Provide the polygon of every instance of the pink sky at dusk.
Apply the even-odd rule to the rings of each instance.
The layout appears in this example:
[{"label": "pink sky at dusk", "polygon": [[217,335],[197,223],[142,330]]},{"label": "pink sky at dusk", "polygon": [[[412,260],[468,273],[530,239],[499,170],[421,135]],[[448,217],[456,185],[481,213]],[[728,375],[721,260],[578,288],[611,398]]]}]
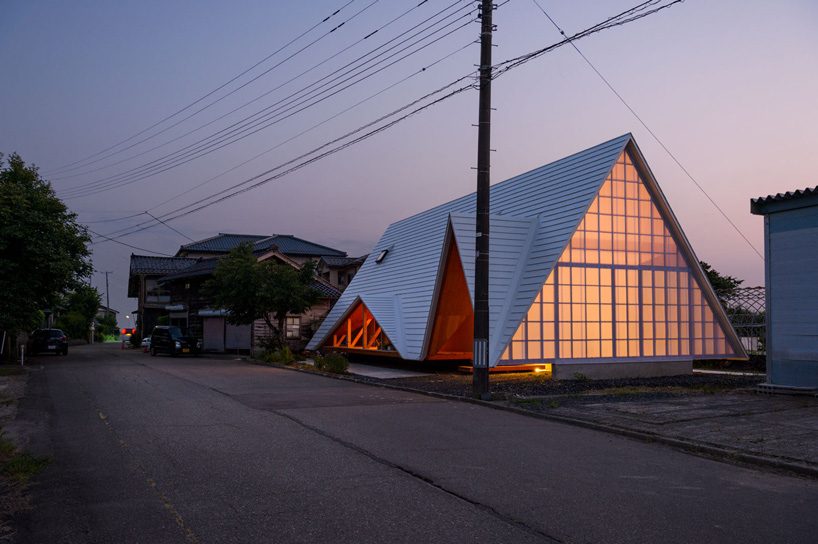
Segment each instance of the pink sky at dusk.
[{"label": "pink sky at dusk", "polygon": [[[5,77],[0,92],[0,153],[19,152],[26,161],[36,163],[60,195],[71,187],[141,164],[139,159],[66,180],[47,172],[104,148],[144,128],[229,79],[344,4],[341,0],[289,3],[257,1],[240,3],[86,2],[81,4],[10,2],[0,23],[0,66]],[[624,27],[605,31],[577,43],[759,250],[763,251],[762,219],[749,214],[749,198],[816,185],[818,138],[818,3],[806,1],[688,1]],[[356,254],[367,253],[389,223],[474,190],[475,181],[477,93],[467,92],[364,142],[270,184],[172,223],[174,227],[196,240],[222,232],[292,234]],[[627,132],[633,133],[698,256],[750,285],[763,284],[763,263],[670,158],[572,49],[566,46],[496,79],[493,91],[492,181],[497,182]],[[178,168],[116,190],[66,201],[85,222],[141,212],[259,153],[474,40],[479,30],[475,23],[360,85],[246,140]],[[152,213],[157,214],[250,177],[333,138],[472,70],[479,57],[475,44],[390,91]],[[410,7],[405,1],[382,0],[320,44],[198,117],[150,143],[156,144],[231,109],[340,50]],[[558,41],[559,35],[531,0],[512,0],[497,9],[494,61],[501,61]],[[569,34],[637,3],[625,1],[539,1]],[[125,314],[137,305],[125,296],[130,248],[109,243],[94,245],[95,268],[111,271],[111,305]],[[122,240],[137,246],[172,254],[185,239],[161,225]],[[453,2],[431,0],[403,23],[406,28]],[[90,224],[103,234],[130,223]],[[372,2],[357,0],[341,13],[353,13]],[[364,53],[369,41],[336,62]],[[104,287],[104,276],[96,275],[93,284]]]}]

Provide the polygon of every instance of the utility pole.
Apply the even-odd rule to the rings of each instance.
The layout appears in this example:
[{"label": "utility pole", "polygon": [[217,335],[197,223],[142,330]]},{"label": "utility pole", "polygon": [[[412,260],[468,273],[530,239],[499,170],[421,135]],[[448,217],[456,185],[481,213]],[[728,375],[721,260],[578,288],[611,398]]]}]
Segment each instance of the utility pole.
[{"label": "utility pole", "polygon": [[492,33],[494,29],[492,19],[494,6],[492,0],[481,0],[481,47],[479,73],[479,109],[476,208],[476,245],[474,328],[473,371],[473,397],[484,399],[490,398],[489,385],[488,353],[489,343],[489,269],[490,151],[491,84],[492,68]]},{"label": "utility pole", "polygon": [[105,313],[106,319],[109,315],[110,309],[109,288],[108,276],[110,272],[111,271],[105,271],[106,283],[105,282],[106,288],[106,309]]}]

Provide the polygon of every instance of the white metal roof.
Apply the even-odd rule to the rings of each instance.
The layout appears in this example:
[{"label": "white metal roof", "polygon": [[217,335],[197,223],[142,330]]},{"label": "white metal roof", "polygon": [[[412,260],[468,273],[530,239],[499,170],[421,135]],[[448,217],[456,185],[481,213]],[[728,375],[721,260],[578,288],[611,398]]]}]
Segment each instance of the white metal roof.
[{"label": "white metal roof", "polygon": [[[491,186],[490,334],[490,364],[494,365],[609,173],[618,157],[632,138],[629,133],[578,153]],[[455,234],[469,288],[473,294],[474,258],[474,224],[475,194],[473,193],[390,225],[361,268],[309,343],[307,349],[317,349],[338,325],[349,309],[359,299],[365,303],[403,359],[423,360],[432,303],[442,261],[445,238],[450,220]],[[385,248],[390,251],[380,264],[374,260]]]}]

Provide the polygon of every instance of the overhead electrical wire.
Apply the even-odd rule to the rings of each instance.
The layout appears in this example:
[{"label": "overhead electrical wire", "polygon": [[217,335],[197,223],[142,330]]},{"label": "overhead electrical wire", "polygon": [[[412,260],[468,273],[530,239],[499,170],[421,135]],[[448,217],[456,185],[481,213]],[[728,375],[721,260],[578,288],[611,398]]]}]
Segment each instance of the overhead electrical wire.
[{"label": "overhead electrical wire", "polygon": [[96,236],[100,237],[106,241],[110,241],[133,249],[162,256],[171,257],[171,255],[169,254],[137,246],[123,242],[117,238],[112,237],[102,234],[96,232],[86,227],[87,230]]},{"label": "overhead electrical wire", "polygon": [[195,240],[167,223],[167,222],[161,219],[146,211],[145,213],[156,221],[167,227],[169,229],[192,242],[196,241]]},{"label": "overhead electrical wire", "polygon": [[[290,161],[219,192],[162,215],[163,220],[171,221],[202,210],[245,192],[252,190],[371,137],[392,127],[410,117],[467,90],[476,88],[477,84],[473,83],[459,87],[436,99],[423,105],[355,138],[305,160],[271,176],[262,177],[276,170],[317,152],[388,118],[397,112],[403,111],[419,101],[438,93],[442,89],[448,89],[464,79],[473,76],[473,72],[395,111],[365,125]],[[548,52],[576,40],[615,26],[621,26],[640,19],[682,1],[676,0],[668,4],[656,7],[640,13],[646,6],[656,4],[655,1],[645,2],[551,45],[522,56],[505,61],[495,66],[505,68],[496,77]],[[151,227],[149,225],[136,227],[117,236],[121,237],[137,233]]]},{"label": "overhead electrical wire", "polygon": [[[111,222],[128,219],[147,214],[152,211],[165,205],[239,168],[315,129],[333,120],[359,106],[379,96],[401,84],[421,74],[425,73],[431,68],[455,55],[478,42],[474,40],[458,48],[391,84],[302,131],[286,139],[242,162],[185,190],[153,206],[146,211],[118,218],[103,220],[105,222]],[[149,224],[151,221],[144,222]]]},{"label": "overhead electrical wire", "polygon": [[[164,117],[150,126],[106,148],[84,158],[62,166],[55,169],[52,174],[71,168],[84,162],[85,166],[105,159],[101,158],[90,162],[87,161],[114,149],[136,138],[178,115],[211,96],[250,72],[285,49],[323,24],[327,22],[356,0],[349,0],[339,8],[273,52],[219,86],[187,105],[171,114]],[[239,90],[236,89],[224,97]]]},{"label": "overhead electrical wire", "polygon": [[[290,142],[335,119],[357,107],[377,97],[403,83],[425,72],[430,68],[444,61],[478,42],[474,41],[470,42],[433,62],[429,64],[353,104],[333,115],[290,137],[238,164],[218,174],[207,179],[200,183],[173,196],[148,210],[153,210],[171,202],[195,189],[199,188],[248,163]],[[146,212],[135,214],[136,215],[141,215]]]},{"label": "overhead electrical wire", "polygon": [[[209,200],[225,194],[241,186],[252,182],[303,159],[356,134],[363,131],[372,126],[414,106],[448,89],[461,82],[474,76],[474,71],[414,100],[387,114],[381,116],[359,127],[296,157],[232,186],[202,198],[194,202],[175,209],[162,215],[163,218],[167,218],[191,206],[201,204]],[[146,221],[137,225],[121,229],[110,234],[120,233],[138,226],[149,225],[146,229],[157,224],[150,225],[151,221]],[[471,83],[453,94],[457,94],[473,86]],[[418,112],[413,112],[403,118],[408,117]],[[423,107],[418,110],[422,112]]]},{"label": "overhead electrical wire", "polygon": [[[757,256],[763,260],[763,255],[720,206],[715,201],[676,156],[618,91],[614,87],[611,83],[572,40],[571,45],[584,61],[588,65],[607,87],[645,129],[690,180],[748,245]],[[546,11],[538,0],[532,0],[550,22],[562,36],[567,36],[559,25]]]},{"label": "overhead electrical wire", "polygon": [[[467,13],[439,28],[427,27],[431,32],[420,37],[380,60],[377,59],[385,53],[390,52],[410,40],[405,40],[379,54],[369,61],[378,60],[374,64],[360,68],[358,72],[351,74],[343,74],[323,83],[306,98],[298,97],[299,91],[254,114],[236,122],[224,129],[157,160],[110,178],[105,178],[70,189],[61,195],[65,198],[74,198],[108,190],[169,170],[245,138],[328,99],[392,66],[434,44],[468,25],[471,21],[467,21],[439,36],[434,35],[462,20],[470,17],[472,13]],[[265,112],[289,99],[288,108]],[[416,48],[394,59],[413,47]],[[312,84],[320,83],[329,75]],[[341,70],[328,74],[332,76]],[[368,56],[371,52],[354,61]]]},{"label": "overhead electrical wire", "polygon": [[[155,150],[168,145],[202,129],[240,110],[245,108],[284,86],[296,80],[350,49],[388,27],[429,1],[423,0],[406,10],[386,23],[368,33],[358,40],[331,55],[318,63],[250,100],[205,123],[152,147],[109,164],[104,165],[85,171],[58,177],[52,179],[59,180],[68,179],[93,173],[112,167],[145,155]],[[223,96],[161,131],[130,146],[108,156],[109,157],[136,146],[178,125],[244,87],[257,80],[321,39],[325,37],[351,20],[363,11],[362,10],[306,46],[291,55],[238,88]],[[456,0],[456,4],[465,0]],[[106,159],[100,157],[100,161]]]}]

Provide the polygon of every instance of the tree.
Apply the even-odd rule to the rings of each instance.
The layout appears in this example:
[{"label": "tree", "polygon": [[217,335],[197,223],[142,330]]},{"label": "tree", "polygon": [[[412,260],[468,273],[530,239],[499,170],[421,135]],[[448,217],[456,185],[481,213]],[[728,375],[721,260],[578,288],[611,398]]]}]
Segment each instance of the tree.
[{"label": "tree", "polygon": [[119,336],[118,330],[117,319],[113,313],[107,313],[100,317],[96,317],[96,329],[100,335],[111,336]]},{"label": "tree", "polygon": [[728,275],[722,275],[710,265],[703,261],[699,262],[707,277],[711,285],[716,292],[719,298],[723,300],[732,296],[737,288],[745,281]]},{"label": "tree", "polygon": [[315,263],[309,261],[299,269],[270,260],[261,262],[256,259],[249,244],[243,244],[232,251],[218,262],[212,279],[206,284],[206,289],[216,305],[229,311],[228,322],[235,324],[250,324],[257,319],[263,319],[270,329],[275,331],[280,346],[286,343],[286,318],[288,314],[301,314],[318,301],[318,294],[312,286],[315,276]]},{"label": "tree", "polygon": [[74,289],[65,299],[63,306],[63,313],[57,322],[57,326],[62,329],[71,337],[88,339],[90,331],[90,325],[94,320],[100,304],[101,298],[97,288],[83,284]]},{"label": "tree", "polygon": [[81,279],[88,276],[92,270],[88,245],[90,238],[85,228],[77,222],[77,218],[55,194],[50,184],[41,178],[36,166],[27,166],[19,155],[11,154],[6,162],[0,154],[0,295],[0,329],[12,331],[27,330],[38,326],[41,310],[54,306],[61,295],[81,284]]}]

